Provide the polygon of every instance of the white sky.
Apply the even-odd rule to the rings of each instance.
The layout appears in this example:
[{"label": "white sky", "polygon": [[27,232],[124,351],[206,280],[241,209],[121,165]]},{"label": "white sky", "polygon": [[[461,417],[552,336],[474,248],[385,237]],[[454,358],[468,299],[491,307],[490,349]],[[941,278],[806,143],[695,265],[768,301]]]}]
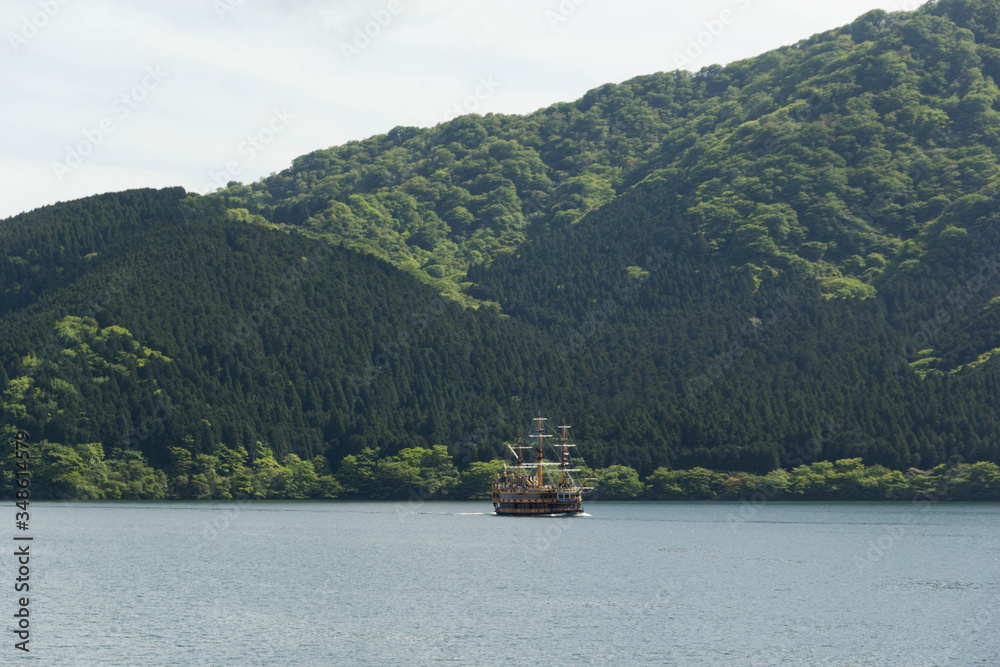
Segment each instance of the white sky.
[{"label": "white sky", "polygon": [[[841,0],[834,2],[771,0],[381,0],[347,2],[302,0],[171,0],[165,3],[118,0],[2,0],[0,20],[0,218],[59,201],[137,187],[182,186],[197,193],[213,189],[212,180],[249,182],[288,167],[294,156],[384,132],[398,125],[432,126],[463,111],[527,113],[558,101],[573,101],[595,86],[654,72],[678,69],[677,60],[696,38],[707,45],[683,70],[749,57],[847,23],[870,9],[915,9],[919,0]],[[354,39],[366,27],[375,35],[367,45]]]}]

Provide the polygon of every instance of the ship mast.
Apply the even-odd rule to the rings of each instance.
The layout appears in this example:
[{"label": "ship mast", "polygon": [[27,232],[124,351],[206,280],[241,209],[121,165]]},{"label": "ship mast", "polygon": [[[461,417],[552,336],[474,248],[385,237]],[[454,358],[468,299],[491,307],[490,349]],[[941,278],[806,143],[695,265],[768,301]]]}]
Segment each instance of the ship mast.
[{"label": "ship mast", "polygon": [[561,427],[562,433],[562,455],[560,465],[562,480],[562,484],[565,485],[567,475],[566,470],[568,467],[569,461],[566,430],[572,427],[565,425],[565,419],[563,419],[563,423]]},{"label": "ship mast", "polygon": [[537,427],[538,440],[537,461],[537,483],[540,488],[543,484],[543,458],[544,454],[543,449],[543,438],[548,436],[543,435],[542,430],[542,422],[547,420],[541,416],[541,412],[538,410],[538,415],[535,420],[538,422]]}]

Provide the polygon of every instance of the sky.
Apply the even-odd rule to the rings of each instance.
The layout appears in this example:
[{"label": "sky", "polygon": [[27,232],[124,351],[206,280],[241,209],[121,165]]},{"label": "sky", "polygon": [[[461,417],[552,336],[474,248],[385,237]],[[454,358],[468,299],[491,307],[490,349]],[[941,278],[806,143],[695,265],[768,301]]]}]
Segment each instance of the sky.
[{"label": "sky", "polygon": [[349,2],[302,0],[173,0],[166,2],[111,0],[3,0],[0,13],[0,219],[52,203],[129,188],[182,186],[191,192],[207,193],[231,180],[249,183],[288,167],[296,156],[385,132],[399,125],[429,127],[464,113],[528,113],[556,102],[577,100],[589,89],[660,71],[691,70],[750,57],[848,23],[871,9],[913,10],[919,0],[843,0],[810,4],[799,0],[463,0],[364,0]]}]

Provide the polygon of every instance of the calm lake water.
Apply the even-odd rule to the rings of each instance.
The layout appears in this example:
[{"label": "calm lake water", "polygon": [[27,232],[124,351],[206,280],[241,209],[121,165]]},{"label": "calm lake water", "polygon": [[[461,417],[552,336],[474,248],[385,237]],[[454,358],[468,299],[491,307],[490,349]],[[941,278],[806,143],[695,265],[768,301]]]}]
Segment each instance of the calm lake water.
[{"label": "calm lake water", "polygon": [[32,503],[31,655],[13,649],[14,556],[2,559],[4,617],[8,618],[0,659],[47,664],[208,665],[614,664],[741,665],[999,665],[1000,656],[1000,506],[993,504],[768,503],[759,507],[725,503],[588,503],[589,516],[570,518],[509,518],[492,516],[490,503],[125,503]]}]

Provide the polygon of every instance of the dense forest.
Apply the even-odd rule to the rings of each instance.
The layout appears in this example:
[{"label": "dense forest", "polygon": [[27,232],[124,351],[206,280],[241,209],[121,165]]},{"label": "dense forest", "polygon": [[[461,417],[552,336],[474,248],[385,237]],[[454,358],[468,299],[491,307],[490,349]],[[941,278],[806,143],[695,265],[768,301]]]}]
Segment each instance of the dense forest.
[{"label": "dense forest", "polygon": [[[525,116],[464,116],[430,129],[408,128],[299,157],[287,171],[200,197],[176,189],[115,193],[47,207],[0,222],[0,422],[8,448],[19,428],[35,442],[37,491],[55,498],[481,497],[505,450],[536,408],[569,421],[603,498],[900,498],[933,491],[942,498],[1000,498],[1000,359],[1000,162],[1000,2],[943,0],[911,13],[869,12],[850,25],[729,66],[646,75]],[[14,465],[9,457],[2,476],[8,490]]]}]

